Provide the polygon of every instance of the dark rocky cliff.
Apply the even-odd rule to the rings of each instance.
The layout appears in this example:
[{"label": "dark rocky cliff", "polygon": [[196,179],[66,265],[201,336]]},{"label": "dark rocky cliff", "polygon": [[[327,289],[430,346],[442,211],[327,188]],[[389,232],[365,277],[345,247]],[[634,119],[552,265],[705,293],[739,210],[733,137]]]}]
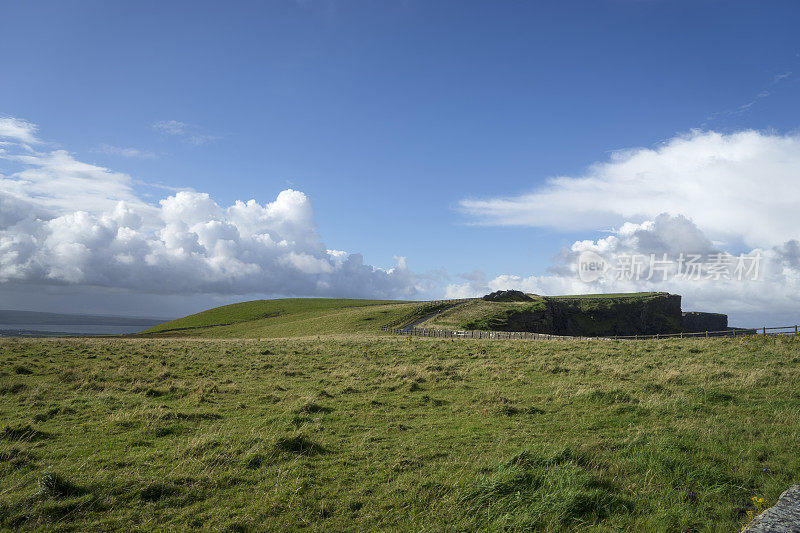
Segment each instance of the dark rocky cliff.
[{"label": "dark rocky cliff", "polygon": [[[643,295],[625,295],[605,297],[543,298],[543,305],[521,305],[516,309],[504,309],[484,321],[488,329],[504,331],[522,331],[577,336],[645,335],[676,333],[683,331],[683,320],[681,310],[681,296],[664,293],[654,293]],[[466,324],[468,329],[478,324]]]},{"label": "dark rocky cliff", "polygon": [[550,301],[554,310],[554,322],[555,334],[564,335],[595,336],[679,333],[682,329],[681,296],[663,293],[648,296],[612,298],[563,299]]},{"label": "dark rocky cliff", "polygon": [[685,332],[714,332],[723,331],[728,329],[728,322],[727,315],[718,313],[694,312],[685,312],[683,315],[683,326]]}]

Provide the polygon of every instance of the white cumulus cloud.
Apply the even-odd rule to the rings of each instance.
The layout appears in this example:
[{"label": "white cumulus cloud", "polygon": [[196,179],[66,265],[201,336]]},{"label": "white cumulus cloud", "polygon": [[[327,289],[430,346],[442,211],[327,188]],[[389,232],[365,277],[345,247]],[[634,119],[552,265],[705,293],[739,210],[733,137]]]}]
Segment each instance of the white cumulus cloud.
[{"label": "white cumulus cloud", "polygon": [[[141,200],[134,187],[135,183],[129,175],[82,162],[65,150],[36,151],[28,145],[35,141],[36,126],[13,118],[0,122],[0,141],[4,142],[0,156],[0,284],[71,285],[127,289],[160,294],[189,294],[200,293],[245,294],[249,293],[312,296],[410,297],[417,291],[416,278],[400,257],[393,268],[383,269],[364,264],[362,256],[328,249],[320,240],[310,199],[299,190],[283,190],[272,202],[260,203],[253,199],[222,207],[206,193],[182,190],[153,204]],[[14,170],[4,170],[2,162]]]},{"label": "white cumulus cloud", "polygon": [[592,230],[618,227],[625,222],[643,222],[663,213],[688,216],[713,240],[740,241],[750,246],[778,245],[797,236],[800,225],[800,187],[800,136],[747,131],[729,134],[697,131],[671,139],[655,148],[639,148],[615,153],[609,161],[597,163],[578,176],[560,176],[549,179],[545,185],[518,196],[462,200],[459,206],[479,224],[547,227],[563,230]]}]

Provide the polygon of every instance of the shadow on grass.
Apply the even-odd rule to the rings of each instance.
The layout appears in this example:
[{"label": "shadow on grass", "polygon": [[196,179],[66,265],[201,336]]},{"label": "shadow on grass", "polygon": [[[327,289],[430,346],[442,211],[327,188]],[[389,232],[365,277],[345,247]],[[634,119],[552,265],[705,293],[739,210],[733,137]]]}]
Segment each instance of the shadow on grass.
[{"label": "shadow on grass", "polygon": [[54,472],[47,472],[38,479],[39,495],[46,497],[57,498],[61,498],[79,496],[86,494],[88,490],[71,482],[58,473]]},{"label": "shadow on grass", "polygon": [[0,434],[1,439],[12,441],[32,442],[45,439],[52,437],[53,436],[49,433],[37,430],[28,424],[18,424],[12,426],[6,425]]},{"label": "shadow on grass", "polygon": [[276,440],[273,447],[277,451],[306,456],[312,456],[327,453],[326,449],[320,445],[312,441],[303,435],[295,435],[293,436],[280,438]]}]

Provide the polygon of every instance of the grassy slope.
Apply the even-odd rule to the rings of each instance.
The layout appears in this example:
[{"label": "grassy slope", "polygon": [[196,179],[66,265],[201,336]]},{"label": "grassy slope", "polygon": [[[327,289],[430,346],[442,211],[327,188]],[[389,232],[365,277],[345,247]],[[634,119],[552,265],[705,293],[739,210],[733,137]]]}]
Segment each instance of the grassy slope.
[{"label": "grassy slope", "polygon": [[753,496],[765,497],[768,504],[800,476],[800,456],[795,452],[800,423],[800,357],[797,340],[760,338],[617,342],[452,340],[416,338],[353,336],[336,339],[245,341],[170,339],[1,340],[0,348],[0,528],[20,527],[44,530],[187,529],[314,531],[592,529],[604,531],[735,531],[744,523]]},{"label": "grassy slope", "polygon": [[532,302],[490,302],[479,299],[473,299],[444,312],[422,323],[417,327],[448,330],[477,329],[491,330],[494,320],[503,320],[507,311],[520,311],[530,309],[543,309],[544,305],[542,301]]},{"label": "grassy slope", "polygon": [[659,292],[639,292],[637,293],[603,293],[579,295],[571,295],[551,296],[547,298],[559,300],[588,299],[601,299],[632,298],[639,298],[659,295],[660,294],[666,294]]},{"label": "grassy slope", "polygon": [[248,337],[271,337],[294,336],[379,330],[381,325],[388,325],[398,321],[424,304],[417,302],[407,302],[387,300],[331,299],[312,298],[304,299],[291,299],[260,300],[229,305],[212,309],[159,325],[142,333],[160,333],[171,336]]}]

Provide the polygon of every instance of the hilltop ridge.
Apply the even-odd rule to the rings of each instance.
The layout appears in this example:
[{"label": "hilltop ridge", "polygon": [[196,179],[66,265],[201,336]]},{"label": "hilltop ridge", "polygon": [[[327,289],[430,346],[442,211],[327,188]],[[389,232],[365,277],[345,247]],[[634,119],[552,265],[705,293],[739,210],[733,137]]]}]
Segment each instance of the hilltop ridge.
[{"label": "hilltop ridge", "polygon": [[682,313],[680,296],[663,292],[556,296],[542,296],[513,291],[498,291],[482,298],[464,299],[431,302],[415,301],[307,298],[258,300],[217,307],[152,327],[141,333],[163,336],[191,336],[259,338],[378,332],[383,327],[405,327],[413,324],[419,327],[434,329],[536,332],[565,336],[598,336],[677,333],[710,324],[728,324],[725,315],[710,313]]}]

